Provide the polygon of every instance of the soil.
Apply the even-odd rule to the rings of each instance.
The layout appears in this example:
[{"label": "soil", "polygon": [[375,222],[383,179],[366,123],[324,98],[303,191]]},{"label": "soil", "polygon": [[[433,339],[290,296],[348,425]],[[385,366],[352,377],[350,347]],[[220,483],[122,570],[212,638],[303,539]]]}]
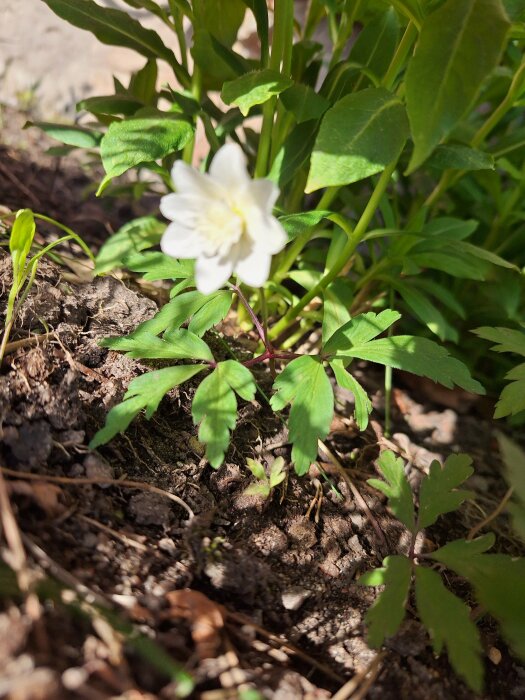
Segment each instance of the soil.
[{"label": "soil", "polygon": [[[225,464],[216,472],[207,464],[190,416],[191,387],[169,393],[152,419],[137,418],[126,433],[93,453],[86,445],[133,378],[152,367],[99,347],[100,338],[128,332],[155,313],[156,303],[135,285],[110,276],[83,281],[52,261],[44,261],[10,340],[22,342],[8,355],[0,375],[0,456],[26,559],[17,568],[37,584],[40,602],[18,593],[7,568],[0,569],[0,698],[56,700],[63,698],[174,698],[177,686],[174,661],[191,674],[197,686],[192,696],[205,699],[245,697],[255,687],[267,699],[330,698],[352,678],[356,687],[343,690],[336,698],[471,700],[477,697],[455,676],[444,655],[435,658],[425,631],[410,610],[406,622],[380,653],[367,647],[364,617],[378,590],[358,586],[358,575],[379,565],[385,553],[409,550],[407,534],[390,515],[380,494],[367,484],[380,449],[389,447],[408,460],[408,478],[415,484],[433,460],[459,450],[472,454],[476,470],[468,486],[477,491],[477,505],[468,505],[427,532],[425,545],[441,545],[454,536],[462,536],[496,507],[505,491],[492,423],[481,416],[472,398],[457,392],[438,393],[420,381],[414,388],[397,376],[393,436],[388,439],[383,435],[384,400],[378,371],[362,364],[357,371],[375,401],[374,421],[366,433],[359,433],[351,418],[351,394],[338,393],[338,410],[327,442],[373,514],[385,541],[381,540],[340,472],[324,463],[327,478],[314,468],[302,479],[291,473],[269,500],[243,494],[251,479],[245,465],[247,456],[266,461],[290,455],[286,432],[264,405],[244,403]],[[107,210],[99,200],[81,198],[91,179],[77,162],[58,161],[12,149],[0,149],[1,179],[0,204],[14,209],[30,205],[79,228],[94,247],[131,214],[128,204]],[[525,698],[525,669],[509,652],[493,623],[485,617],[480,624],[486,656],[486,699]],[[520,552],[503,516],[495,523],[501,551]],[[0,308],[4,310],[10,283],[9,258],[0,257]],[[8,539],[3,559],[12,565],[13,542]],[[461,581],[450,580],[452,587],[469,597]]]}]

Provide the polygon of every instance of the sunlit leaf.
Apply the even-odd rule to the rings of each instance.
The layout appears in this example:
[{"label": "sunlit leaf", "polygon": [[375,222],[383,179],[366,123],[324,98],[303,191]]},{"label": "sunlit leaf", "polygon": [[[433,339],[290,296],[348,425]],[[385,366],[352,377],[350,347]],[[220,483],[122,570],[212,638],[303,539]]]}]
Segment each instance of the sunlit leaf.
[{"label": "sunlit leaf", "polygon": [[387,496],[389,507],[397,519],[401,522],[410,530],[414,533],[416,528],[413,501],[412,490],[405,474],[404,463],[402,459],[389,450],[382,452],[377,462],[378,468],[385,480],[383,481],[375,478],[366,480],[370,485],[379,490]]}]

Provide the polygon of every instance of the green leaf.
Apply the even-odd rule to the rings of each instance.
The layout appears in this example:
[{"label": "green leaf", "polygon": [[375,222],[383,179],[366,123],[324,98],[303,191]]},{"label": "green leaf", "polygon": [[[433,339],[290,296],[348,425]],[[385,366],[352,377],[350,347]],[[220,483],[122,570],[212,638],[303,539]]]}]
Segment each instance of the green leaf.
[{"label": "green leaf", "polygon": [[298,124],[311,120],[318,120],[326,111],[330,106],[330,102],[308,85],[297,83],[285,90],[281,95],[281,101],[286,110],[292,113],[295,119]]},{"label": "green leaf", "polygon": [[354,396],[355,404],[354,414],[356,422],[360,430],[364,431],[368,424],[369,416],[372,411],[372,404],[365,390],[359,383],[344,367],[342,362],[338,360],[333,360],[330,365],[334,372],[337,383],[339,386],[352,392]]},{"label": "green leaf", "polygon": [[189,324],[189,330],[201,337],[205,332],[219,323],[226,317],[231,307],[233,299],[233,294],[229,291],[219,291],[196,312]]},{"label": "green leaf", "polygon": [[377,463],[378,468],[385,480],[373,479],[368,479],[367,483],[379,490],[387,496],[388,500],[388,504],[395,517],[407,527],[412,532],[416,532],[414,509],[412,491],[405,474],[403,460],[395,455],[392,451],[386,450],[381,453]]},{"label": "green leaf", "polygon": [[30,209],[22,209],[17,212],[15,220],[12,227],[9,239],[9,249],[12,260],[14,284],[19,284],[24,270],[24,265],[32,245],[36,229],[33,213]]},{"label": "green leaf", "polygon": [[221,42],[226,46],[231,47],[236,40],[238,31],[242,23],[246,10],[245,4],[240,0],[215,0],[211,3],[207,0],[193,0],[193,7],[194,19],[193,26],[207,30]]},{"label": "green leaf", "polygon": [[228,360],[218,363],[213,372],[201,382],[193,399],[192,408],[193,419],[195,424],[200,423],[198,436],[200,441],[206,444],[206,456],[212,467],[218,468],[223,461],[230,439],[230,432],[235,428],[237,416],[237,402],[235,394],[248,401],[253,400],[256,390],[256,386],[251,373],[246,367],[233,360]]},{"label": "green leaf", "polygon": [[446,144],[437,146],[427,162],[427,166],[441,170],[451,169],[460,170],[494,170],[495,166],[494,158],[491,154],[459,144]]},{"label": "green leaf", "polygon": [[224,83],[221,94],[222,99],[226,104],[231,105],[238,106],[243,115],[247,116],[251,108],[256,105],[263,104],[273,96],[277,95],[291,86],[292,80],[271,69],[264,69],[247,73],[232,81]]},{"label": "green leaf", "polygon": [[268,178],[276,183],[281,189],[295,177],[307,162],[309,158],[313,147],[318,126],[317,120],[311,120],[298,125],[289,133],[277,154],[272,165]]},{"label": "green leaf", "polygon": [[352,319],[341,327],[337,332],[333,334],[325,344],[323,348],[323,352],[329,354],[336,352],[340,355],[354,346],[362,346],[385,331],[402,317],[397,311],[386,309],[378,314],[371,312],[359,315]]},{"label": "green leaf", "polygon": [[445,348],[428,339],[411,336],[394,336],[387,338],[381,338],[349,348],[337,353],[336,357],[345,360],[356,358],[378,363],[431,379],[448,388],[452,388],[456,385],[470,392],[481,394],[485,393],[481,384],[471,377],[467,367],[460,361],[450,356]]},{"label": "green leaf", "polygon": [[215,89],[220,90],[225,81],[234,79],[251,70],[253,64],[227,46],[222,43],[210,32],[203,29],[198,25],[194,25],[193,45],[191,53],[197,66],[203,71],[205,86],[209,89]]},{"label": "green leaf", "polygon": [[500,0],[448,0],[444,4],[425,18],[415,53],[410,62],[406,76],[406,93],[407,107],[415,148],[408,167],[408,172],[415,170],[431,153],[441,140],[447,136],[472,105],[484,80],[498,64],[509,25]]},{"label": "green leaf", "polygon": [[300,235],[316,227],[321,221],[329,216],[331,212],[327,210],[311,210],[313,211],[302,212],[286,215],[279,217],[279,221],[285,230],[288,236],[288,240],[292,241]]},{"label": "green leaf", "polygon": [[185,329],[177,329],[165,334],[163,339],[143,331],[136,336],[130,335],[123,337],[107,338],[100,341],[100,345],[116,351],[125,352],[127,356],[136,359],[188,359],[213,361],[213,356],[207,344],[195,334]]},{"label": "green leaf", "polygon": [[75,147],[91,149],[99,146],[103,135],[101,132],[95,131],[89,129],[71,125],[46,122],[33,122],[29,121],[24,125],[24,129],[34,126],[44,131],[47,135],[56,140],[67,145]]},{"label": "green leaf", "polygon": [[144,216],[131,221],[125,224],[102,245],[96,258],[95,271],[97,275],[107,272],[115,268],[124,266],[124,260],[128,255],[139,252],[158,244],[166,226],[153,216]]},{"label": "green leaf", "polygon": [[158,75],[158,68],[156,59],[148,59],[144,66],[139,70],[132,74],[128,89],[130,94],[146,105],[156,106],[157,96],[156,87]]},{"label": "green leaf", "polygon": [[525,578],[525,558],[516,558],[500,554],[480,554],[495,541],[492,533],[474,541],[456,540],[431,553],[432,559],[440,562],[467,579],[474,588],[478,600],[500,624],[503,634],[517,655],[525,659],[525,601],[523,594],[523,582]]},{"label": "green leaf", "polygon": [[188,82],[189,77],[178,63],[173,52],[165,46],[158,34],[154,31],[143,27],[140,22],[130,17],[127,13],[117,9],[102,7],[91,0],[43,0],[54,13],[74,26],[92,33],[104,44],[129,48],[148,58],[162,58],[176,70],[178,79]]},{"label": "green leaf", "polygon": [[[181,260],[175,259],[159,251],[149,251],[145,253],[131,253],[124,260],[125,267],[132,271],[142,273],[142,277],[146,280],[151,281],[164,280],[189,279],[193,277],[194,267],[194,261],[185,259]],[[163,226],[163,233],[166,227]]]},{"label": "green leaf", "polygon": [[268,479],[266,472],[263,465],[259,462],[250,458],[247,458],[247,466],[249,470],[250,470],[254,477],[261,481],[267,481]]},{"label": "green leaf", "polygon": [[316,459],[318,448],[318,439],[324,439],[329,432],[334,410],[334,400],[332,387],[321,361],[311,356],[305,355],[290,362],[274,382],[274,389],[277,393],[271,398],[271,407],[277,411],[282,410],[286,404],[291,403],[291,409],[288,423],[289,438],[293,445],[292,458],[296,472],[300,475],[305,474]]},{"label": "green leaf", "polygon": [[435,523],[440,515],[457,509],[466,500],[474,497],[474,492],[465,490],[457,490],[455,489],[473,474],[472,460],[467,454],[453,454],[448,457],[442,467],[436,460],[431,463],[428,475],[424,477],[421,483],[419,494],[418,526],[422,529]]},{"label": "green leaf", "polygon": [[[397,46],[399,33],[399,21],[395,9],[391,6],[387,11],[379,14],[366,24],[358,36],[350,54],[350,60],[366,68],[378,79],[382,78],[386,72],[394,55]],[[360,76],[357,83],[354,87],[355,92],[358,88],[362,78]]]},{"label": "green leaf", "polygon": [[416,317],[443,341],[449,340],[453,342],[458,342],[459,338],[458,332],[451,326],[438,308],[433,303],[424,292],[419,290],[412,284],[410,279],[410,284],[401,282],[390,282]]},{"label": "green leaf", "polygon": [[509,352],[518,354],[525,357],[525,333],[520,331],[503,327],[481,327],[471,331],[480,337],[496,343],[491,349],[497,352]]},{"label": "green leaf", "polygon": [[417,608],[420,618],[432,637],[434,652],[439,655],[446,644],[449,660],[457,674],[465,679],[469,686],[478,693],[482,691],[483,679],[483,666],[481,660],[482,647],[477,627],[470,617],[470,609],[445,587],[439,574],[428,568],[417,567],[415,570],[415,592]]},{"label": "green leaf", "polygon": [[410,586],[412,571],[411,562],[406,557],[395,555],[386,558],[383,563],[383,567],[367,573],[360,577],[359,584],[369,586],[386,585],[384,590],[366,614],[365,621],[368,626],[368,643],[373,649],[381,646],[385,639],[395,634],[405,617],[405,607],[407,600]]},{"label": "green leaf", "polygon": [[506,471],[506,479],[510,485],[514,490],[513,498],[508,507],[512,517],[513,528],[525,543],[525,453],[515,441],[511,440],[501,433],[497,435],[502,458]]},{"label": "green leaf", "polygon": [[189,122],[168,113],[156,112],[154,116],[128,119],[110,124],[109,129],[102,139],[100,147],[101,157],[106,174],[105,183],[115,177],[140,164],[159,160],[182,149],[193,138],[193,129]]},{"label": "green leaf", "polygon": [[494,418],[500,418],[512,415],[516,415],[525,409],[525,363],[517,366],[506,374],[505,379],[511,380],[511,383],[503,388],[495,409]]},{"label": "green leaf", "polygon": [[269,479],[270,483],[270,487],[273,488],[283,482],[286,477],[286,472],[284,468],[285,464],[283,457],[277,457],[273,462],[270,468],[270,474]]},{"label": "green leaf", "polygon": [[131,382],[122,402],[111,409],[106,418],[105,426],[97,432],[91,441],[89,447],[93,449],[110,441],[116,434],[124,432],[131,422],[142,409],[146,408],[146,418],[149,420],[157,409],[164,395],[172,389],[186,381],[204,369],[206,365],[183,366],[169,367],[141,375]]},{"label": "green leaf", "polygon": [[311,165],[305,192],[309,193],[324,187],[346,185],[380,172],[390,163],[399,156],[408,136],[408,125],[404,107],[399,98],[382,88],[369,88],[357,93],[346,95],[324,114],[312,154]]},{"label": "green leaf", "polygon": [[118,115],[131,116],[140,109],[144,107],[144,103],[129,95],[123,94],[116,94],[107,96],[96,96],[84,99],[77,103],[77,110],[85,110],[94,114],[107,115]]},{"label": "green leaf", "polygon": [[[323,297],[324,302],[323,307],[322,339],[324,344],[343,326],[349,322],[351,318],[349,310],[353,300],[353,292],[342,278],[337,278],[324,290]],[[327,268],[330,268],[330,263],[327,257]]]}]

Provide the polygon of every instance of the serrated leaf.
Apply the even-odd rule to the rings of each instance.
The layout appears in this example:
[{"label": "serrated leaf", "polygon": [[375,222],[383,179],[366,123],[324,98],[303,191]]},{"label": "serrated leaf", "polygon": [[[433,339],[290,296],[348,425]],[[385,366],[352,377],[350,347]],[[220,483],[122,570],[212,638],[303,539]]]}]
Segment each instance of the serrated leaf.
[{"label": "serrated leaf", "polygon": [[150,281],[165,280],[188,279],[190,285],[192,280],[194,271],[194,261],[186,259],[180,260],[175,259],[159,251],[149,251],[145,253],[130,253],[124,260],[125,265],[129,270],[142,273],[143,279]]},{"label": "serrated leaf", "polygon": [[415,592],[417,608],[420,618],[432,637],[434,652],[439,655],[446,644],[449,660],[454,669],[468,684],[476,692],[481,692],[483,683],[483,666],[481,660],[482,647],[477,627],[470,617],[470,610],[465,604],[445,587],[439,574],[430,569],[417,566],[415,570]]},{"label": "serrated leaf", "polygon": [[402,317],[397,311],[386,309],[378,314],[370,312],[354,317],[331,336],[324,346],[323,352],[329,354],[336,352],[342,355],[346,350],[355,346],[359,346],[363,345],[384,332],[397,321]]},{"label": "serrated leaf", "polygon": [[251,108],[256,105],[263,104],[273,96],[278,95],[292,85],[292,80],[271,69],[265,69],[258,71],[254,71],[245,74],[233,80],[224,83],[221,93],[221,97],[226,104],[237,106],[243,115],[247,116]]},{"label": "serrated leaf", "polygon": [[344,367],[343,363],[339,360],[335,360],[329,363],[333,370],[337,382],[339,386],[352,392],[354,396],[355,404],[354,416],[357,424],[360,430],[364,431],[368,424],[369,416],[372,411],[372,404],[364,388],[359,383]]},{"label": "serrated leaf", "polygon": [[506,374],[505,379],[512,382],[504,387],[495,408],[494,419],[515,415],[525,410],[525,363],[517,366],[511,370]]},{"label": "serrated leaf", "polygon": [[200,424],[198,436],[200,441],[206,444],[206,456],[212,467],[218,468],[222,462],[229,444],[230,432],[235,428],[237,417],[237,400],[235,394],[248,401],[254,398],[256,390],[256,386],[251,372],[241,364],[233,360],[228,360],[218,363],[213,372],[201,382],[195,394],[192,405],[192,412],[194,423]]},{"label": "serrated leaf", "polygon": [[329,432],[334,410],[334,400],[332,387],[324,369],[322,362],[311,356],[303,356],[290,362],[274,382],[274,389],[277,393],[271,398],[271,407],[277,411],[282,410],[286,404],[291,403],[291,408],[288,422],[289,438],[292,443],[292,459],[296,471],[299,475],[306,473],[317,457],[318,439],[324,439]]},{"label": "serrated leaf", "polygon": [[298,124],[312,120],[318,120],[326,111],[330,106],[330,102],[308,85],[301,84],[297,83],[285,90],[281,95],[281,101],[286,110],[292,113],[295,119]]},{"label": "serrated leaf", "polygon": [[494,170],[495,166],[494,158],[491,154],[459,144],[445,144],[437,146],[427,161],[426,166],[442,170],[450,169],[461,170]]},{"label": "serrated leaf", "polygon": [[399,98],[382,88],[370,88],[345,96],[324,114],[312,154],[310,170],[305,192],[309,193],[324,187],[346,185],[360,180],[382,171],[390,163],[399,156],[408,136],[408,125],[404,107]]},{"label": "serrated leaf", "polygon": [[103,134],[100,132],[73,125],[51,123],[49,122],[33,122],[29,121],[24,125],[24,129],[34,126],[44,131],[47,135],[64,144],[75,147],[91,149],[99,147]]},{"label": "serrated leaf", "polygon": [[467,579],[474,588],[477,600],[498,620],[503,634],[517,655],[525,659],[525,600],[523,593],[523,582],[525,578],[525,558],[516,558],[501,554],[482,554],[495,540],[493,533],[473,541],[457,540],[446,545],[430,555],[433,559],[442,563]]},{"label": "serrated leaf", "polygon": [[412,172],[426,159],[443,138],[447,136],[472,105],[484,80],[498,64],[509,25],[500,0],[449,0],[425,18],[414,55],[410,61],[406,75],[406,92],[407,108],[415,147],[407,172]]},{"label": "serrated leaf", "polygon": [[360,577],[359,584],[370,586],[385,585],[385,589],[368,611],[365,617],[365,621],[368,626],[368,643],[373,649],[381,646],[385,639],[395,634],[405,617],[405,607],[407,600],[411,581],[412,569],[410,560],[402,556],[394,555],[386,558],[383,563],[383,567],[367,573]]},{"label": "serrated leaf", "polygon": [[525,543],[525,453],[515,441],[511,440],[501,433],[497,436],[501,454],[506,470],[506,479],[514,491],[513,499],[507,508],[511,514],[513,526],[515,531]]},{"label": "serrated leaf", "polygon": [[518,354],[525,357],[525,332],[503,327],[481,327],[471,331],[480,337],[496,343],[491,349],[497,352],[510,352]]},{"label": "serrated leaf", "polygon": [[146,409],[146,418],[149,419],[157,409],[164,395],[176,386],[180,385],[204,369],[206,365],[189,365],[183,366],[169,367],[144,374],[138,377],[131,382],[122,402],[111,409],[106,418],[105,426],[97,432],[91,441],[89,447],[93,449],[110,441],[116,434],[124,432],[131,422],[142,409]]},{"label": "serrated leaf", "polygon": [[126,257],[132,254],[154,246],[158,243],[165,229],[165,225],[152,216],[145,216],[126,223],[102,245],[96,258],[95,265],[95,274],[101,274],[123,265]]},{"label": "serrated leaf", "polygon": [[418,319],[443,341],[449,340],[453,342],[458,342],[459,335],[455,328],[453,328],[440,311],[428,297],[428,296],[411,284],[399,282],[391,282],[392,286],[396,289],[406,304]]},{"label": "serrated leaf", "polygon": [[100,345],[116,351],[125,352],[127,356],[136,359],[188,359],[213,361],[213,356],[207,344],[195,334],[185,329],[177,329],[168,333],[162,338],[144,331],[135,336],[131,335],[123,337],[108,338],[101,341]]},{"label": "serrated leaf", "polygon": [[448,457],[442,468],[438,461],[433,461],[430,466],[428,475],[424,477],[421,483],[419,494],[418,524],[421,529],[434,524],[440,515],[457,509],[467,499],[474,497],[474,492],[465,490],[457,490],[455,489],[473,474],[472,459],[467,454],[453,454]]},{"label": "serrated leaf", "polygon": [[231,307],[233,296],[232,292],[226,290],[222,290],[218,292],[197,311],[194,314],[188,326],[189,330],[201,337],[205,332],[219,323],[226,317]]},{"label": "serrated leaf", "polygon": [[367,360],[426,377],[448,388],[452,388],[456,385],[468,391],[484,395],[484,389],[481,384],[472,378],[467,367],[460,361],[449,355],[447,349],[428,339],[411,336],[393,336],[373,340],[344,350],[336,353],[336,358],[349,361],[353,358]]},{"label": "serrated leaf", "polygon": [[151,116],[136,117],[112,123],[103,137],[100,146],[100,150],[102,161],[106,174],[103,182],[99,189],[99,193],[111,179],[140,164],[157,161],[182,149],[193,138],[193,128],[189,122],[170,113],[156,112]]},{"label": "serrated leaf", "polygon": [[286,472],[284,468],[285,463],[283,457],[277,457],[273,462],[270,468],[270,474],[269,479],[271,488],[273,488],[279,484],[286,478]]},{"label": "serrated leaf", "polygon": [[412,532],[416,531],[412,490],[406,477],[404,469],[404,463],[402,459],[397,457],[390,449],[382,452],[377,462],[377,465],[385,481],[377,479],[368,479],[367,483],[379,490],[387,496],[390,509],[397,519],[401,522]]}]

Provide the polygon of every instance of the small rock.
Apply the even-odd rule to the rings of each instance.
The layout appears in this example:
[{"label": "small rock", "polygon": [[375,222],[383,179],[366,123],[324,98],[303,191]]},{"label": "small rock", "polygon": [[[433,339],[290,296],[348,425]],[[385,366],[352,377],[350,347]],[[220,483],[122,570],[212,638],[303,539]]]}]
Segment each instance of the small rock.
[{"label": "small rock", "polygon": [[281,598],[283,607],[287,610],[294,611],[299,609],[310,596],[311,592],[308,590],[299,586],[291,586],[282,593]]},{"label": "small rock", "polygon": [[[94,454],[89,454],[84,460],[84,465],[86,476],[92,479],[114,479],[114,473],[112,467],[101,457]],[[106,488],[108,485],[105,485]]]},{"label": "small rock", "polygon": [[154,493],[143,492],[135,495],[130,499],[129,508],[131,514],[138,524],[150,525],[169,526],[172,516],[171,507],[165,498]]}]

